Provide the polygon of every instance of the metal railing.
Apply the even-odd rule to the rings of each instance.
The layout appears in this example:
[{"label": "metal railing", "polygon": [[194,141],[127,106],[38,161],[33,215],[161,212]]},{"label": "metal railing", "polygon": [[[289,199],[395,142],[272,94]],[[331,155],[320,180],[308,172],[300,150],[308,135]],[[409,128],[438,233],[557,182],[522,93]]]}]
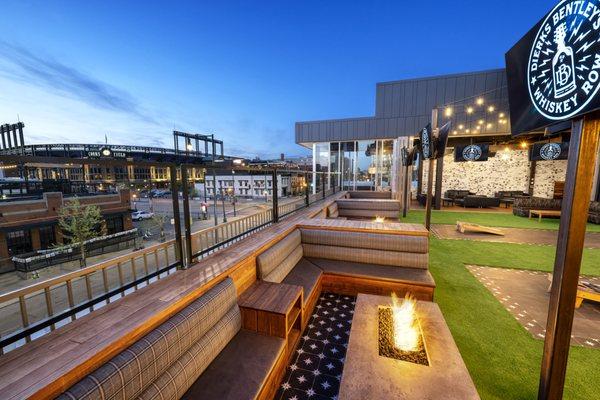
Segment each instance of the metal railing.
[{"label": "metal railing", "polygon": [[[48,333],[109,303],[176,271],[183,264],[177,259],[175,238],[165,242],[59,276],[16,290],[0,295],[0,355]],[[198,259],[217,251],[275,223],[272,208],[260,212],[193,233],[191,237],[193,258]],[[279,205],[277,209],[279,218],[283,218],[335,192],[332,190],[321,193],[307,195],[289,203]]]},{"label": "metal railing", "polygon": [[138,289],[173,272],[180,263],[175,256],[175,239],[121,256],[19,289],[0,295],[0,354],[7,350],[17,347],[49,332]]}]

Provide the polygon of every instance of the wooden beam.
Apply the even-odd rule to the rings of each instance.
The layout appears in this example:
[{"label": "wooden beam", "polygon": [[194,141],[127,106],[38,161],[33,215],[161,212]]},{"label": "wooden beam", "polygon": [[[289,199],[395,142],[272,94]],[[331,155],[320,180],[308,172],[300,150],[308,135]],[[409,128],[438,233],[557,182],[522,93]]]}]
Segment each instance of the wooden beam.
[{"label": "wooden beam", "polygon": [[594,173],[593,169],[598,149],[598,138],[600,130],[600,112],[595,112],[573,122],[565,187],[551,292],[538,395],[539,400],[562,399],[568,357],[580,269]]},{"label": "wooden beam", "polygon": [[404,175],[403,188],[403,218],[406,218],[410,200],[410,180],[409,176],[410,166],[406,166]]},{"label": "wooden beam", "polygon": [[423,164],[424,160],[420,154],[418,154],[418,160],[419,164],[418,167],[417,190],[417,194],[422,194],[423,178]]}]

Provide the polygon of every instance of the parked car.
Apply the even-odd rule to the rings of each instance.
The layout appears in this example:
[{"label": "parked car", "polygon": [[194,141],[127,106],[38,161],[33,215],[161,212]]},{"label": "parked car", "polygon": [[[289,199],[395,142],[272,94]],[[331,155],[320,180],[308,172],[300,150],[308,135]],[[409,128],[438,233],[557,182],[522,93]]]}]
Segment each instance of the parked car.
[{"label": "parked car", "polygon": [[151,219],[154,215],[154,213],[147,211],[136,211],[132,213],[132,220],[136,221],[140,221],[148,219]]}]

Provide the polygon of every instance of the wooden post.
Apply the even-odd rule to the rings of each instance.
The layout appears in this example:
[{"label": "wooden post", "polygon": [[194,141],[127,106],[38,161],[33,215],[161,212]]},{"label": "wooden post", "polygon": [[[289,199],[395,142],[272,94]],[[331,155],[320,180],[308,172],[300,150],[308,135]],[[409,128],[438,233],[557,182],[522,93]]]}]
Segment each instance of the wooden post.
[{"label": "wooden post", "polygon": [[549,307],[538,396],[539,400],[562,399],[569,350],[579,276],[594,173],[593,168],[597,154],[600,128],[600,112],[595,112],[573,122],[569,150],[568,167],[566,177],[565,192],[562,204],[560,224]]},{"label": "wooden post", "polygon": [[406,166],[405,170],[403,186],[404,186],[403,195],[403,218],[406,218],[407,214],[408,206],[408,204],[410,200],[410,181],[409,174],[410,166]]},{"label": "wooden post", "polygon": [[419,162],[417,178],[417,195],[422,194],[423,182],[423,165],[424,161],[421,155],[422,154],[418,154],[418,162]]},{"label": "wooden post", "polygon": [[432,198],[433,175],[434,159],[429,159],[428,176],[427,196],[426,201],[426,218],[425,225],[427,230],[430,230],[431,220]]},{"label": "wooden post", "polygon": [[442,189],[443,167],[443,155],[437,159],[436,168],[435,194],[435,210],[441,210]]}]

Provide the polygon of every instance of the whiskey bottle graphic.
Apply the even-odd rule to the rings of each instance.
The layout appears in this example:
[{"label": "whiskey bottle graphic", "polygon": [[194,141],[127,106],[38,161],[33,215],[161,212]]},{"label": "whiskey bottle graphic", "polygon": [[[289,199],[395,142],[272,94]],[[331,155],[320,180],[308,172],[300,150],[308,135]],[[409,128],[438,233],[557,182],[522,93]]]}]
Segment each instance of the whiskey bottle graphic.
[{"label": "whiskey bottle graphic", "polygon": [[557,50],[552,62],[552,68],[554,88],[554,94],[555,98],[561,98],[568,95],[576,90],[577,86],[575,77],[574,56],[572,48],[564,43],[567,33],[566,25],[564,22],[555,29],[554,41],[557,45]]}]

